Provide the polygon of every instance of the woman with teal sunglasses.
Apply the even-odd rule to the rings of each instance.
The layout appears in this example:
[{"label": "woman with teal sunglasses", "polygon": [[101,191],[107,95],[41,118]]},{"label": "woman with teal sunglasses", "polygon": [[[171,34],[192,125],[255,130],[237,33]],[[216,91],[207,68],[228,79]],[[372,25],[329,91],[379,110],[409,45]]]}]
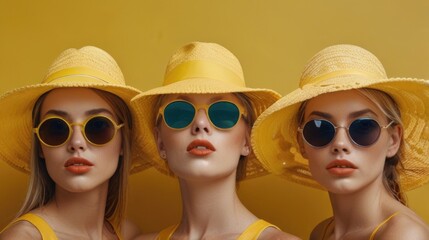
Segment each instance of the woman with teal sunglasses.
[{"label": "woman with teal sunglasses", "polygon": [[272,90],[246,88],[240,64],[234,55],[222,46],[212,43],[193,42],[179,49],[171,58],[167,68],[163,86],[140,94],[132,100],[132,106],[135,110],[139,120],[137,128],[146,135],[139,136],[138,144],[147,151],[145,158],[152,159],[155,167],[161,172],[178,178],[182,196],[182,205],[183,211],[180,223],[169,227],[157,233],[144,235],[140,239],[296,239],[295,237],[281,231],[275,226],[257,217],[242,204],[237,195],[236,188],[237,182],[244,179],[260,176],[266,173],[256,160],[252,152],[249,140],[250,130],[256,117],[280,96]]}]

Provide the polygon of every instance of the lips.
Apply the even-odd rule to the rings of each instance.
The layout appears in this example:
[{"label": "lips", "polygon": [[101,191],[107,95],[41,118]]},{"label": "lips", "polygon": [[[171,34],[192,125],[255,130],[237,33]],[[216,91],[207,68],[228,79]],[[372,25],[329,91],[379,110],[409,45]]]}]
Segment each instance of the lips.
[{"label": "lips", "polygon": [[326,168],[331,174],[339,176],[346,176],[352,174],[357,168],[352,162],[345,160],[332,160],[326,167]]},{"label": "lips", "polygon": [[70,172],[76,174],[83,174],[91,170],[92,166],[94,166],[94,164],[84,158],[72,157],[65,162],[64,167]]},{"label": "lips", "polygon": [[188,146],[186,150],[191,154],[193,155],[200,156],[206,156],[217,150],[215,148],[209,141],[201,139],[197,139],[197,140],[192,141]]}]

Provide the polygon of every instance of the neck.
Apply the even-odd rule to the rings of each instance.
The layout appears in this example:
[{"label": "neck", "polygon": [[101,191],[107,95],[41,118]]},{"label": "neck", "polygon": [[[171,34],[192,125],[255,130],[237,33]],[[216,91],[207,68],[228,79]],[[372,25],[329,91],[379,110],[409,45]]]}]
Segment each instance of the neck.
[{"label": "neck", "polygon": [[188,236],[189,239],[199,239],[221,233],[224,234],[239,234],[246,229],[247,226],[257,220],[256,216],[246,209],[237,196],[236,189],[235,174],[226,178],[206,180],[189,180],[179,179],[182,196],[183,213],[181,222],[176,232]]},{"label": "neck", "polygon": [[97,239],[103,239],[103,234],[106,230],[105,221],[105,211],[108,188],[108,181],[91,191],[83,192],[69,192],[57,186],[54,198],[42,208],[35,212],[40,213],[48,222],[58,235],[59,238],[61,234],[66,234],[63,236],[78,236],[82,238]]},{"label": "neck", "polygon": [[334,216],[335,232],[335,239],[340,239],[344,237],[348,234],[353,234],[353,232],[372,232],[377,225],[399,208],[401,204],[390,195],[384,186],[381,178],[359,190],[348,193],[338,194],[329,192],[332,207]]}]

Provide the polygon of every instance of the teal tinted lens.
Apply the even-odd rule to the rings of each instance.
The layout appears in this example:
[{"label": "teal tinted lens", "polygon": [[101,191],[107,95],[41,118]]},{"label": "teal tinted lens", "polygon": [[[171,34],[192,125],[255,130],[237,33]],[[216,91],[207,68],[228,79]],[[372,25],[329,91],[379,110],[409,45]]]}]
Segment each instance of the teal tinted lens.
[{"label": "teal tinted lens", "polygon": [[165,107],[163,115],[165,122],[170,128],[174,128],[179,129],[187,127],[188,125],[192,123],[195,114],[195,110],[192,104],[189,103],[184,101],[176,101],[169,104]]},{"label": "teal tinted lens", "polygon": [[226,102],[220,101],[222,102],[217,102],[211,105],[208,110],[208,114],[211,121],[217,128],[224,129],[232,128],[238,121],[240,116],[240,112],[237,106],[234,104],[230,102]]}]

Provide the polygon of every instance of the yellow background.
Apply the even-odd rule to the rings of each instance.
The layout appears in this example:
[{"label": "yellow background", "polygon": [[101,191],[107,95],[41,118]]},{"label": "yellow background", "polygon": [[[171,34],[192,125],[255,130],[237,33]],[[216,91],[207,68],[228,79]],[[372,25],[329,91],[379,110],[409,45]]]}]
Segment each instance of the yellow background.
[{"label": "yellow background", "polygon": [[[389,76],[408,76],[429,79],[429,1],[418,0],[412,1],[389,0],[367,1],[334,0],[316,1],[257,0],[179,1],[152,0],[130,1],[53,1],[0,1],[0,92],[41,81],[48,67],[56,56],[66,48],[93,45],[103,48],[117,60],[123,71],[128,84],[145,91],[161,84],[165,66],[174,50],[188,42],[197,40],[220,43],[236,54],[244,68],[246,80],[249,86],[270,88],[285,94],[296,88],[300,73],[306,61],[316,52],[329,45],[340,43],[349,43],[359,45],[373,52],[383,63]],[[325,192],[289,183],[278,177],[268,176],[243,182],[240,187],[239,194],[245,205],[260,217],[272,222],[285,230],[306,239],[313,226],[331,213],[329,202]],[[154,231],[178,221],[180,214],[180,197],[176,181],[161,175],[152,169],[132,176],[128,215],[145,231]],[[0,228],[10,221],[22,203],[26,190],[27,176],[0,162]],[[429,185],[408,193],[410,206],[429,223],[429,209],[427,202],[429,195]],[[14,136],[0,136],[7,138]]]}]

